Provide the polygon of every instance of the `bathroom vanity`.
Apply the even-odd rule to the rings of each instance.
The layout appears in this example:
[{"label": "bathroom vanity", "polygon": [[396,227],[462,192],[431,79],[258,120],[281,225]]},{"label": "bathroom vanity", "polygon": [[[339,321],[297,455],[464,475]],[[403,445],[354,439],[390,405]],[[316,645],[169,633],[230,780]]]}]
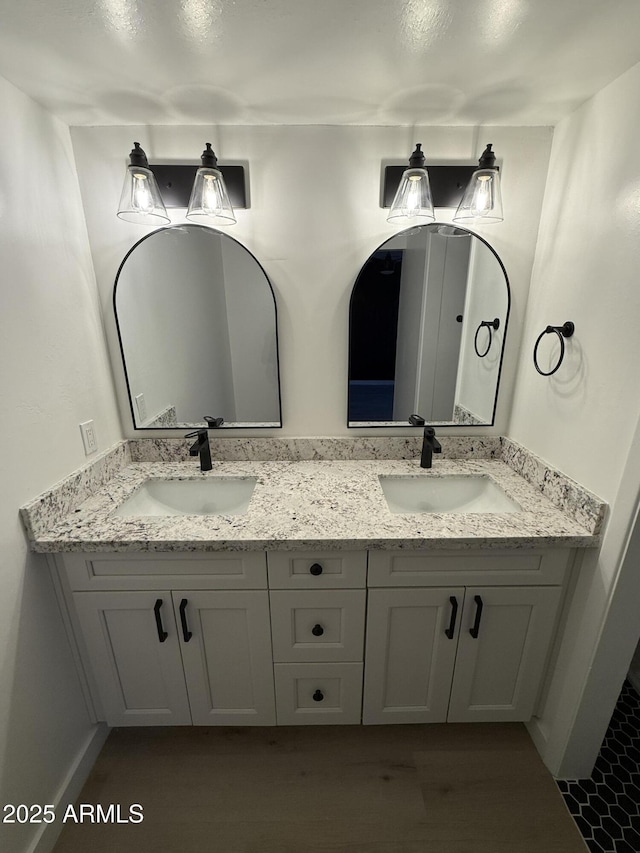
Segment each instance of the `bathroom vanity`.
[{"label": "bathroom vanity", "polygon": [[[413,460],[216,462],[212,471],[201,475],[191,462],[142,462],[126,464],[77,507],[33,535],[33,548],[48,553],[88,701],[96,719],[114,725],[257,725],[395,723],[528,720],[534,715],[563,625],[563,606],[582,549],[597,544],[599,534],[555,505],[500,459],[443,459],[426,472]],[[246,512],[239,514],[169,514],[156,517],[114,514],[151,479],[210,482],[235,479],[255,482]],[[508,511],[391,512],[380,483],[384,476],[431,483],[435,480],[492,481],[518,508]],[[601,509],[594,505],[588,511],[601,520]]]},{"label": "bathroom vanity", "polygon": [[98,717],[113,725],[245,725],[526,720],[532,715],[552,639],[571,551],[540,548],[524,552],[416,551],[410,554],[387,551],[290,551],[189,554],[65,554],[57,561],[66,580],[66,595]]}]

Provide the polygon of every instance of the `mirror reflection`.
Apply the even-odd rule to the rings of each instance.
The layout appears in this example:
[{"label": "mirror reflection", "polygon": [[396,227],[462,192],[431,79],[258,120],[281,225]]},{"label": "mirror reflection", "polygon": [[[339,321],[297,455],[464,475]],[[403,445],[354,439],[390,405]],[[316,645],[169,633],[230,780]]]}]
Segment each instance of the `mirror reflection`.
[{"label": "mirror reflection", "polygon": [[117,275],[114,290],[114,307],[133,419],[136,429],[183,428],[206,425],[205,418],[214,419],[207,424],[218,428],[239,427],[281,427],[281,416],[275,298],[269,280],[256,258],[236,240],[212,228],[189,224],[160,229],[140,240],[126,256]]},{"label": "mirror reflection", "polygon": [[364,264],[354,285],[350,307],[348,426],[407,426],[410,415],[416,413],[435,426],[493,424],[510,306],[509,284],[502,261],[486,241],[464,228],[434,222],[400,232],[381,245]]}]

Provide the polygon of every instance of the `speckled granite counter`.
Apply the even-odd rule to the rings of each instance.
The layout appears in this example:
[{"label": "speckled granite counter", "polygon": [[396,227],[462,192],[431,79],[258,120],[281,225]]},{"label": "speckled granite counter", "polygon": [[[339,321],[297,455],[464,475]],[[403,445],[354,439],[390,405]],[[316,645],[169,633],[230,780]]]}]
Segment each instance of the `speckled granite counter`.
[{"label": "speckled granite counter", "polygon": [[[195,460],[127,463],[127,458],[93,494],[61,518],[53,519],[48,526],[42,519],[43,498],[35,501],[21,510],[34,550],[42,552],[75,551],[163,551],[295,549],[416,549],[525,547],[535,545],[590,547],[597,545],[605,506],[594,496],[562,484],[570,512],[559,509],[542,492],[543,486],[529,482],[514,469],[521,447],[509,448],[509,464],[496,458],[437,458],[431,470],[420,469],[417,459],[388,459],[300,461],[249,461],[215,462],[212,471],[202,475]],[[258,479],[246,514],[231,516],[115,517],[111,514],[147,477],[197,478],[221,476],[253,476]],[[411,475],[433,478],[453,474],[483,474],[493,478],[506,493],[520,504],[523,512],[474,514],[390,513],[378,479],[379,475]]]}]

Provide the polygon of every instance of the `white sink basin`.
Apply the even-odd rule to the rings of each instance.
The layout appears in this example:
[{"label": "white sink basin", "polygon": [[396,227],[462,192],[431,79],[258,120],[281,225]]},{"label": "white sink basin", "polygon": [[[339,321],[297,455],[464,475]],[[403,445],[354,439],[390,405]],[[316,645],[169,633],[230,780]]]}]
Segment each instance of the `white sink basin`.
[{"label": "white sink basin", "polygon": [[434,476],[427,474],[423,476],[379,476],[379,480],[390,511],[396,513],[505,513],[521,511],[521,506],[506,495],[502,489],[489,477],[482,475],[468,475]]},{"label": "white sink basin", "polygon": [[233,515],[246,513],[257,479],[253,477],[213,477],[195,480],[148,479],[114,512],[115,516],[127,517],[142,516],[216,515]]}]

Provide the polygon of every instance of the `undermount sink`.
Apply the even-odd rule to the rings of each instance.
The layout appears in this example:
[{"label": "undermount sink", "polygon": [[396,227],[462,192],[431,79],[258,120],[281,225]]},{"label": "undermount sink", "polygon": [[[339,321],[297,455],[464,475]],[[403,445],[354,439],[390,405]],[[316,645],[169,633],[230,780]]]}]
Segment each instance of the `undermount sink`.
[{"label": "undermount sink", "polygon": [[379,480],[390,511],[394,513],[507,513],[521,511],[521,506],[506,495],[504,491],[490,478],[484,475],[456,475],[435,477],[427,474],[423,476],[379,476]]},{"label": "undermount sink", "polygon": [[256,477],[211,477],[196,480],[148,479],[114,512],[115,516],[128,517],[151,516],[209,515],[234,515],[246,513],[256,482]]}]

